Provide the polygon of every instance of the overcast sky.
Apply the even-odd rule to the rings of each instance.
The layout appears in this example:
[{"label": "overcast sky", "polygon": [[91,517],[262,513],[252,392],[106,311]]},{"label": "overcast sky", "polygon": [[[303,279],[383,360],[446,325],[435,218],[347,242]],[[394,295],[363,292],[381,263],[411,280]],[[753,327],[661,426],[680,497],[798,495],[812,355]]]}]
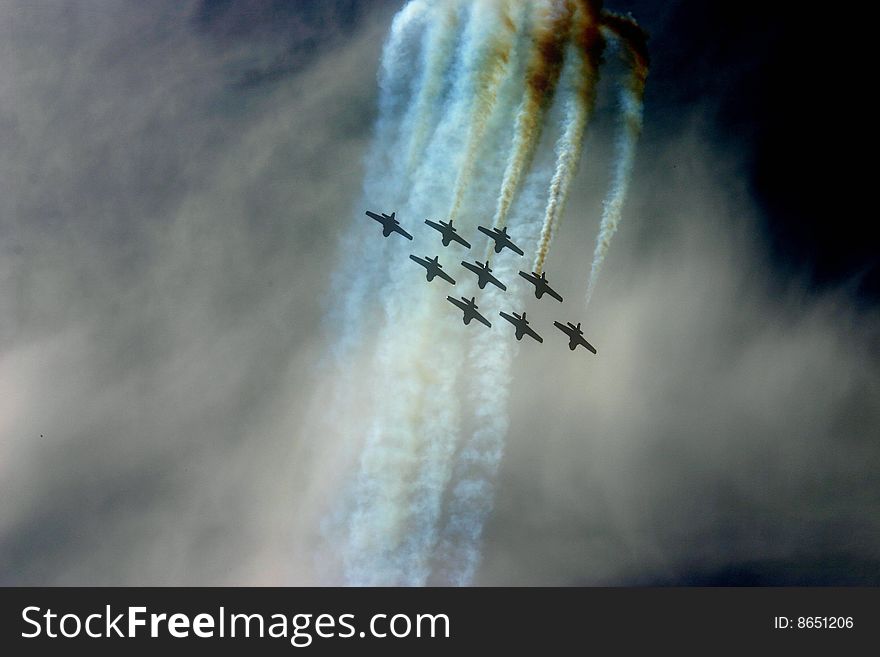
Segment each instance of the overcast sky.
[{"label": "overcast sky", "polygon": [[[381,43],[398,2],[22,2],[0,3],[0,584],[314,584],[318,520],[339,485],[336,448],[305,430],[321,412],[322,358],[335,336],[322,317],[331,303],[340,236],[353,225],[376,98],[376,72]],[[675,39],[676,4],[638,3],[629,4],[653,32],[658,85],[648,96],[644,136],[622,225],[584,325],[599,357],[523,345],[514,364],[511,428],[477,584],[880,583],[880,316],[852,266],[822,277],[780,256],[780,236],[768,229],[768,195],[756,186],[753,116],[731,107],[717,76],[739,85],[754,60],[677,84],[669,63],[700,44]],[[599,118],[553,254],[564,295],[582,295],[610,160],[610,120]],[[787,222],[800,204],[784,205]]]}]

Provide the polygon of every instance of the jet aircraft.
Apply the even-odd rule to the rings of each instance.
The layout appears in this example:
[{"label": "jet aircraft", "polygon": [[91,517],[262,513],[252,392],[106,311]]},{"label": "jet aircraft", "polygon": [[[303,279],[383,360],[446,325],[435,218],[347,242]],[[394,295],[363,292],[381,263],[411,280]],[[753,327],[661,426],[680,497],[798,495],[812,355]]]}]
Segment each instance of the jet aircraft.
[{"label": "jet aircraft", "polygon": [[518,341],[522,339],[524,335],[528,335],[540,343],[544,340],[541,336],[528,326],[529,322],[526,317],[526,313],[524,312],[520,315],[514,312],[512,316],[502,311],[501,310],[500,315],[516,327],[515,337]]},{"label": "jet aircraft", "polygon": [[531,283],[535,286],[535,296],[539,299],[546,293],[561,302],[563,301],[563,297],[550,287],[546,277],[545,271],[541,273],[540,276],[533,272],[532,274],[528,274],[520,270],[519,275]]},{"label": "jet aircraft", "polygon": [[380,215],[367,210],[365,214],[383,225],[383,236],[387,238],[390,236],[392,232],[397,232],[411,241],[414,237],[406,231],[400,226],[399,222],[395,217],[395,211],[390,215],[383,213]]},{"label": "jet aircraft", "polygon": [[476,319],[488,327],[491,327],[491,323],[482,315],[477,310],[478,307],[475,303],[475,297],[472,297],[469,301],[466,297],[461,297],[461,300],[456,299],[448,295],[446,299],[463,311],[463,324],[468,325],[472,319]]},{"label": "jet aircraft", "polygon": [[522,250],[512,242],[507,232],[507,228],[503,227],[502,229],[492,228],[491,230],[482,226],[478,226],[478,230],[492,238],[495,243],[494,250],[496,253],[500,253],[505,247],[521,255],[525,255]]},{"label": "jet aircraft", "polygon": [[473,263],[462,261],[462,266],[470,270],[478,276],[478,287],[483,290],[489,281],[502,290],[506,291],[506,286],[492,274],[492,270],[489,266],[488,261],[481,263],[477,261]]},{"label": "jet aircraft", "polygon": [[588,342],[583,338],[583,334],[580,321],[576,326],[568,321],[566,326],[559,322],[554,321],[555,326],[568,335],[569,339],[569,348],[573,351],[579,346],[583,346],[594,354],[597,354],[597,350]]},{"label": "jet aircraft", "polygon": [[453,225],[453,221],[444,222],[440,219],[439,223],[429,220],[425,220],[425,224],[438,231],[442,234],[442,243],[444,247],[448,247],[451,241],[455,241],[468,248],[471,247],[470,243],[465,240],[457,233],[457,229]]},{"label": "jet aircraft", "polygon": [[439,256],[435,256],[434,258],[421,258],[414,255],[410,255],[409,258],[426,269],[426,281],[431,282],[437,275],[451,284],[455,285],[455,280],[443,271],[442,270],[442,266],[439,262]]}]

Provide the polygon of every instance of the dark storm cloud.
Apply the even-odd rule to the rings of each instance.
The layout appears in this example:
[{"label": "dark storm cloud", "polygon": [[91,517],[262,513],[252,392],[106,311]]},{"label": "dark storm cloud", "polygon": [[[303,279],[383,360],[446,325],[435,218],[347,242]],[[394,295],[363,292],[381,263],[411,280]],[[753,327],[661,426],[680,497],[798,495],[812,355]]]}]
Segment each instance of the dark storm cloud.
[{"label": "dark storm cloud", "polygon": [[[317,516],[340,482],[340,448],[304,431],[307,416],[324,412],[311,393],[322,385],[321,355],[335,336],[321,333],[321,308],[362,180],[361,162],[374,111],[377,58],[390,15],[388,3],[5,3],[0,11],[0,582],[6,584],[137,584],[314,583],[312,552]],[[658,85],[649,80],[645,136],[625,217],[588,316],[559,318],[582,321],[600,356],[571,352],[555,342],[520,350],[512,390],[515,410],[479,583],[511,584],[752,581],[775,583],[877,583],[880,451],[877,447],[880,319],[843,290],[814,291],[800,279],[781,279],[761,240],[763,202],[755,203],[750,155],[718,125],[719,97],[739,68],[714,81],[712,69],[680,95],[665,62],[700,58],[669,36],[689,13],[645,7]],[[610,154],[607,115],[595,132],[548,269],[568,299],[577,299],[587,274]],[[538,304],[528,312],[553,327]]]}]

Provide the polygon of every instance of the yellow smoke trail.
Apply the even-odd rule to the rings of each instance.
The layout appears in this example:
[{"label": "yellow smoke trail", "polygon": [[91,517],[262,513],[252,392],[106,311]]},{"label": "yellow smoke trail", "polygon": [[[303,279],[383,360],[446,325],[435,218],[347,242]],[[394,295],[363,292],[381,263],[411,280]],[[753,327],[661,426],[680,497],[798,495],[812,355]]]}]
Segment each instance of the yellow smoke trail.
[{"label": "yellow smoke trail", "polygon": [[[522,18],[523,11],[518,11],[516,17],[511,12],[512,0],[500,0],[500,2],[488,3],[497,15],[497,24],[501,27],[495,32],[490,32],[485,45],[484,55],[485,59],[477,64],[478,68],[475,90],[476,98],[468,136],[467,149],[455,183],[452,204],[448,214],[449,221],[457,218],[465,192],[473,175],[477,154],[497,99],[499,88],[509,65],[519,22]],[[524,10],[525,4],[519,5]]]},{"label": "yellow smoke trail", "polygon": [[592,0],[581,0],[577,5],[573,27],[571,54],[579,60],[575,66],[573,92],[567,101],[564,131],[557,144],[557,163],[548,193],[548,201],[533,270],[538,274],[542,273],[552,239],[558,227],[564,208],[571,182],[576,172],[582,151],[584,134],[593,111],[599,74],[599,66],[604,45],[600,30],[597,3]]},{"label": "yellow smoke trail", "polygon": [[439,109],[441,95],[447,70],[454,52],[454,45],[458,32],[460,8],[462,0],[440,0],[433,8],[436,14],[436,18],[426,42],[423,80],[412,108],[414,122],[408,152],[406,158],[407,171],[412,174],[418,166],[428,141],[431,130],[434,124],[434,112]]},{"label": "yellow smoke trail", "polygon": [[[522,104],[517,114],[512,151],[505,171],[492,225],[499,229],[505,226],[511,206],[522,181],[523,175],[530,163],[540,135],[542,121],[546,107],[555,90],[562,67],[565,46],[569,36],[573,11],[573,0],[549,0],[535,6],[533,10],[533,29],[531,55],[526,74],[526,85]],[[491,242],[486,247],[486,259],[491,260],[493,252]]]},{"label": "yellow smoke trail", "polygon": [[586,296],[586,304],[590,301],[613,236],[618,228],[633,166],[636,145],[642,129],[643,99],[648,70],[648,60],[646,44],[647,36],[632,18],[603,11],[601,24],[610,37],[615,39],[621,46],[630,66],[630,73],[621,97],[623,117],[623,122],[610,190],[603,204],[603,213],[593,258]]}]

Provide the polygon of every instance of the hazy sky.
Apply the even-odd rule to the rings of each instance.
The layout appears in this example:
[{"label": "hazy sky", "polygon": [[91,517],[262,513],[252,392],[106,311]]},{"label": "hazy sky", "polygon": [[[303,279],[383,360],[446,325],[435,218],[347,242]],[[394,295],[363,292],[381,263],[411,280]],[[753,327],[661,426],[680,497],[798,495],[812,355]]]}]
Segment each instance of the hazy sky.
[{"label": "hazy sky", "polygon": [[[376,69],[382,41],[398,2],[30,2],[0,3],[0,584],[320,584],[313,563],[318,521],[339,486],[338,448],[306,430],[322,412],[322,356],[334,341],[333,326],[321,321],[336,292],[331,285],[342,233],[354,226],[376,98]],[[514,364],[512,423],[477,584],[786,583],[880,583],[880,316],[857,277],[867,266],[858,225],[851,231],[853,261],[839,227],[818,226],[810,208],[802,211],[811,231],[825,230],[835,252],[816,255],[800,238],[789,259],[784,245],[805,203],[792,200],[789,171],[767,192],[765,136],[750,102],[730,98],[756,71],[777,23],[763,25],[753,58],[731,57],[721,45],[704,56],[728,68],[704,71],[692,63],[709,46],[678,20],[692,3],[623,3],[652,30],[657,76],[649,81],[644,134],[623,224],[584,324],[599,357],[522,345]],[[564,294],[577,298],[585,285],[610,158],[610,119],[600,113],[551,261]],[[741,22],[734,21],[715,46],[741,38]],[[811,188],[821,208],[834,191]]]}]

